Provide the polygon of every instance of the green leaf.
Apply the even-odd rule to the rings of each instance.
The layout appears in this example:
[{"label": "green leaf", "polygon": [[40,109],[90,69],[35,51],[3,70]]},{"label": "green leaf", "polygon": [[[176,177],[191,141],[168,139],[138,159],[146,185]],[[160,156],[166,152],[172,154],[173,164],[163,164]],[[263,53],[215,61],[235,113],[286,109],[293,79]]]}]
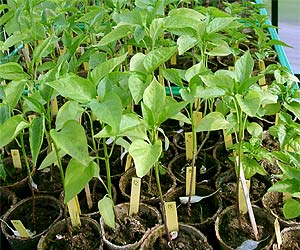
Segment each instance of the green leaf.
[{"label": "green leaf", "polygon": [[156,141],[153,145],[148,143],[143,140],[142,140],[136,139],[138,140],[133,141],[129,148],[129,152],[132,157],[134,161],[137,176],[141,178],[142,177],[146,175],[150,170],[153,165],[157,162],[161,154],[162,150],[162,143],[160,140]]},{"label": "green leaf", "polygon": [[94,177],[95,169],[95,168],[99,168],[97,164],[93,162],[90,162],[90,164],[86,166],[73,158],[69,161],[66,172],[65,177],[65,181],[64,190],[65,194],[64,199],[64,203],[66,204],[79,193],[80,193],[89,181]]},{"label": "green leaf", "polygon": [[266,175],[267,173],[265,169],[254,159],[246,158],[248,157],[243,157],[242,159],[242,163],[244,171],[245,177],[246,179],[250,179],[251,177],[257,173],[261,175]]},{"label": "green leaf", "polygon": [[110,59],[100,64],[93,69],[91,73],[91,78],[95,84],[96,86],[100,81],[100,80],[104,78],[107,74],[111,72],[122,63],[123,63],[127,56],[127,53],[124,54],[118,57]]},{"label": "green leaf", "polygon": [[36,166],[37,161],[40,151],[43,141],[44,137],[45,125],[45,121],[44,117],[35,117],[32,122],[30,127],[29,128],[29,141],[33,165]]},{"label": "green leaf", "polygon": [[231,94],[233,93],[235,84],[235,80],[229,75],[228,76],[228,72],[223,70],[219,70],[221,71],[217,71],[214,75],[200,75],[201,80],[203,81],[206,86],[211,87],[215,87],[220,88],[226,91],[226,93]]},{"label": "green leaf", "polygon": [[247,130],[249,133],[251,135],[255,137],[262,137],[263,130],[264,129],[260,126],[261,125],[255,122],[251,122],[253,123],[249,123],[247,126]]},{"label": "green leaf", "polygon": [[229,122],[225,120],[224,115],[219,112],[211,112],[202,119],[201,120],[197,128],[196,127],[196,132],[207,131],[213,131],[217,130],[224,129],[228,128],[230,124]]},{"label": "green leaf", "polygon": [[212,20],[212,21],[208,23],[206,30],[208,34],[215,33],[224,29],[228,27],[235,19],[236,18],[230,17],[217,17]]},{"label": "green leaf", "polygon": [[207,71],[207,69],[204,65],[203,63],[199,63],[194,65],[188,69],[187,70],[185,74],[185,79],[189,82],[196,76]]},{"label": "green leaf", "polygon": [[113,202],[111,198],[107,196],[104,196],[98,203],[98,208],[102,218],[105,224],[114,229],[115,227],[115,219],[114,206]]},{"label": "green leaf", "polygon": [[268,190],[270,192],[287,192],[291,194],[298,192],[299,192],[299,185],[300,185],[299,181],[298,181],[294,179],[284,179],[286,180],[282,180],[278,181],[271,186]]},{"label": "green leaf", "polygon": [[20,80],[29,79],[30,77],[29,75],[24,72],[22,67],[17,63],[13,62],[7,62],[9,63],[1,64],[0,65],[0,78],[6,79],[9,80]]},{"label": "green leaf", "polygon": [[112,92],[108,92],[104,97],[102,101],[100,102],[99,102],[95,99],[91,100],[89,104],[90,107],[95,116],[103,123],[107,124],[111,127],[113,131],[117,132],[119,130],[120,120],[121,122],[122,108],[122,103],[119,97],[119,96]]},{"label": "green leaf", "polygon": [[3,161],[3,156],[4,158],[3,154],[0,154],[0,181],[1,179],[5,181],[6,181],[6,176],[7,176],[5,168]]},{"label": "green leaf", "polygon": [[181,77],[181,76],[178,69],[168,68],[163,68],[162,71],[162,73],[165,79],[166,79],[170,82],[178,86],[179,86],[183,87],[183,83]]},{"label": "green leaf", "polygon": [[8,105],[9,104],[1,103],[0,104],[0,125],[1,125],[6,121],[9,119],[10,115],[10,109]]},{"label": "green leaf", "polygon": [[207,99],[220,97],[225,95],[226,93],[226,91],[224,89],[216,87],[209,87],[205,88],[201,86],[197,86],[196,91],[196,97],[203,99]]},{"label": "green leaf", "polygon": [[26,107],[28,111],[32,111],[41,114],[46,114],[46,112],[44,107],[35,97],[37,96],[35,94],[28,96],[24,97],[24,107]]},{"label": "green leaf", "polygon": [[133,74],[129,76],[128,82],[129,88],[133,99],[136,105],[137,104],[138,104],[141,99],[142,99],[143,95],[144,92],[148,85],[148,84],[144,78],[141,74]]},{"label": "green leaf", "polygon": [[146,55],[145,55],[142,53],[136,53],[130,60],[130,67],[129,65],[130,71],[133,71],[146,73],[146,70],[143,64],[144,58],[145,60]]},{"label": "green leaf", "polygon": [[65,103],[64,104],[60,109],[59,109],[57,114],[55,123],[56,127],[56,130],[60,130],[63,126],[66,121],[70,120],[74,120],[79,122],[81,116],[84,110],[83,109],[76,101],[69,101]]},{"label": "green leaf", "polygon": [[261,97],[260,93],[254,90],[250,90],[247,95],[243,97],[242,95],[238,94],[236,94],[236,98],[239,105],[242,111],[246,114],[251,117],[255,117],[256,116],[261,104]]},{"label": "green leaf", "polygon": [[157,125],[158,126],[159,126],[164,122],[172,117],[175,117],[180,111],[184,109],[184,108],[187,104],[187,102],[183,101],[182,102],[178,102],[172,98],[168,96],[167,95],[165,103],[163,104],[163,108],[159,114]]},{"label": "green leaf", "polygon": [[28,128],[30,125],[27,121],[23,119],[22,115],[16,115],[12,117],[11,117],[2,124],[0,126],[0,132],[1,130],[0,137],[0,148],[1,148],[9,144],[12,140],[16,138],[17,134],[18,136],[20,132],[26,128]]},{"label": "green leaf", "polygon": [[[286,164],[282,163],[278,161],[278,165],[282,171],[283,173],[283,174],[287,175],[290,179],[300,180],[300,169]],[[299,189],[300,191],[300,188]]]},{"label": "green leaf", "polygon": [[296,102],[287,103],[285,102],[284,101],[283,105],[286,109],[290,111],[300,120],[300,103]]},{"label": "green leaf", "polygon": [[[42,170],[50,166],[58,160],[56,154],[56,152],[54,150],[47,154],[47,155],[42,162],[39,168],[38,169],[38,170]],[[58,154],[60,159],[66,155],[66,154],[63,150],[59,149],[58,150]]]},{"label": "green leaf", "polygon": [[72,99],[81,103],[86,103],[90,101],[92,99],[96,97],[96,89],[94,84],[90,81],[84,78],[80,77],[73,73],[69,73],[59,78],[61,79],[54,81],[46,83],[53,88],[58,91],[59,94],[67,98],[68,98]]},{"label": "green leaf", "polygon": [[12,81],[5,85],[4,86],[4,92],[6,97],[4,99],[7,104],[9,104],[10,110],[13,110],[17,104],[20,99],[20,98],[23,93],[26,81],[22,80],[20,81]]},{"label": "green leaf", "polygon": [[116,41],[131,34],[132,34],[133,30],[134,30],[134,26],[126,24],[121,24],[116,27],[109,33],[102,38],[98,44],[98,46],[104,46]]},{"label": "green leaf", "polygon": [[177,41],[178,49],[178,53],[179,55],[183,55],[184,53],[193,47],[197,44],[197,39],[189,35],[183,35],[179,37]]},{"label": "green leaf", "polygon": [[300,204],[297,200],[293,199],[288,199],[285,203],[283,207],[283,213],[285,218],[288,219],[292,219],[296,218],[300,216]]},{"label": "green leaf", "polygon": [[249,51],[246,52],[246,53],[239,58],[235,64],[235,70],[237,78],[238,81],[241,82],[249,78],[250,78],[251,75],[253,70],[254,65],[254,61]]},{"label": "green leaf", "polygon": [[165,89],[154,77],[153,79],[149,86],[145,89],[143,97],[143,102],[151,111],[155,119],[155,123],[156,122],[159,114],[163,108],[164,103],[165,105],[165,100],[166,96]]},{"label": "green leaf", "polygon": [[92,158],[89,156],[88,147],[85,131],[81,124],[74,120],[70,120],[65,122],[60,132],[58,132],[53,129],[50,131],[50,135],[60,149],[61,149],[65,152],[74,158],[78,161],[87,166],[88,166]]},{"label": "green leaf", "polygon": [[163,26],[165,19],[163,18],[157,18],[153,20],[152,21],[150,25],[150,36],[152,41],[156,41],[157,38],[163,34],[164,30]]},{"label": "green leaf", "polygon": [[233,50],[231,49],[227,43],[221,40],[219,41],[218,42],[218,43],[216,47],[215,47],[207,53],[208,55],[213,56],[227,56],[231,54]]},{"label": "green leaf", "polygon": [[176,52],[177,50],[177,46],[172,46],[174,47],[163,47],[155,49],[149,52],[145,57],[143,61],[143,64],[145,68],[148,73],[151,73],[157,68],[172,57]]}]

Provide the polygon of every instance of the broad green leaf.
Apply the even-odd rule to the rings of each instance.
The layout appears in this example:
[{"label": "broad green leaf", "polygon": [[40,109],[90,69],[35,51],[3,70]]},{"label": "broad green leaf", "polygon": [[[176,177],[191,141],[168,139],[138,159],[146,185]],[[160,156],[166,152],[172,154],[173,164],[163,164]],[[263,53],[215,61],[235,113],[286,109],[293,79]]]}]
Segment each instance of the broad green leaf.
[{"label": "broad green leaf", "polygon": [[175,69],[171,68],[163,68],[162,71],[162,73],[165,79],[166,79],[170,82],[178,86],[183,86],[183,82],[182,81],[181,76],[178,70],[174,68]]},{"label": "broad green leaf", "polygon": [[1,148],[7,145],[16,138],[22,130],[29,127],[31,125],[21,116],[23,115],[16,115],[11,117],[2,124],[0,126],[0,148]]},{"label": "broad green leaf", "polygon": [[20,98],[23,93],[25,86],[26,81],[22,80],[20,81],[12,81],[6,85],[4,85],[5,99],[5,101],[8,105],[9,103],[10,110],[13,110],[17,104]]},{"label": "broad green leaf", "polygon": [[65,194],[64,199],[64,203],[66,204],[79,193],[83,190],[86,185],[94,176],[95,170],[95,168],[99,168],[97,164],[91,161],[89,165],[85,165],[81,163],[73,158],[69,161],[66,172],[65,177],[64,190]]},{"label": "broad green leaf", "polygon": [[179,37],[177,41],[178,49],[178,53],[179,55],[183,55],[184,53],[193,47],[197,44],[197,39],[189,35],[183,35]]},{"label": "broad green leaf", "polygon": [[285,218],[288,219],[292,219],[296,218],[300,216],[300,204],[297,200],[293,199],[288,199],[284,204],[283,209],[283,213]]},{"label": "broad green leaf", "polygon": [[42,43],[36,46],[33,52],[33,58],[32,63],[39,63],[42,59],[42,58],[46,56],[50,53],[52,49],[49,47],[52,45],[54,45],[54,43],[58,42],[59,39],[56,37],[51,36],[42,41]]},{"label": "broad green leaf", "polygon": [[236,99],[242,111],[246,114],[251,117],[255,117],[256,116],[258,111],[261,104],[261,97],[260,93],[254,90],[250,90],[247,95],[243,97],[242,95],[238,94],[236,94]]},{"label": "broad green leaf", "polygon": [[[56,152],[54,150],[47,154],[47,155],[42,162],[39,168],[38,169],[38,170],[42,170],[50,166],[58,160],[56,154]],[[60,149],[59,148],[57,153],[60,159],[66,155],[66,153],[62,150]]]},{"label": "broad green leaf", "polygon": [[148,128],[154,128],[156,119],[155,120],[155,115],[147,105],[143,102],[141,102],[141,106],[143,119]]},{"label": "broad green leaf", "polygon": [[146,70],[143,64],[144,58],[145,60],[146,55],[145,55],[142,53],[137,53],[130,59],[130,63],[129,67],[130,71],[134,71],[146,73]]},{"label": "broad green leaf", "polygon": [[300,103],[296,102],[287,103],[285,102],[284,101],[283,105],[285,108],[291,112],[300,120]]},{"label": "broad green leaf", "polygon": [[226,42],[224,42],[220,41],[217,45],[217,46],[213,48],[213,49],[206,53],[209,55],[212,56],[226,56],[230,55],[233,51]]},{"label": "broad green leaf", "polygon": [[[145,138],[146,134],[144,126],[142,123],[140,118],[134,113],[129,113],[127,114],[123,114],[121,118],[120,124],[119,131],[113,131],[112,132],[111,127],[107,126],[102,130],[94,136],[96,138],[122,136],[126,136],[131,134],[132,130],[135,134],[139,127],[141,132],[139,138]],[[136,135],[138,136],[139,134],[138,132]]]},{"label": "broad green leaf", "polygon": [[[300,180],[300,169],[286,164],[282,163],[278,161],[278,165],[282,171],[283,173],[283,174],[287,175],[290,179]],[[300,191],[300,188],[299,189]]]},{"label": "broad green leaf", "polygon": [[6,79],[9,80],[16,80],[16,81],[20,80],[29,79],[30,76],[26,73],[24,72],[22,67],[18,63],[12,62],[7,62],[9,63],[1,64],[0,65],[0,78]]},{"label": "broad green leaf", "polygon": [[29,141],[33,165],[36,166],[37,161],[40,151],[44,139],[45,123],[45,118],[43,117],[35,117],[32,122],[29,128]]},{"label": "broad green leaf", "polygon": [[72,73],[70,73],[63,76],[58,80],[46,83],[53,88],[58,91],[59,94],[67,98],[68,98],[72,99],[81,103],[86,103],[90,101],[92,99],[96,97],[96,89],[94,84],[90,81],[86,79],[76,75]]},{"label": "broad green leaf", "polygon": [[22,34],[16,33],[14,34],[13,34],[6,39],[1,50],[7,50],[11,47],[15,45],[17,45],[24,41],[26,39],[27,35],[28,34]]},{"label": "broad green leaf", "polygon": [[148,73],[151,73],[157,68],[168,60],[175,54],[177,50],[177,46],[172,46],[174,47],[163,47],[155,49],[149,52],[145,57],[143,61],[143,64],[145,68]]},{"label": "broad green leaf", "polygon": [[166,94],[165,92],[165,88],[154,78],[153,80],[147,88],[145,89],[143,97],[143,102],[151,111],[152,112],[156,122],[159,115],[159,114],[163,108],[165,103]]},{"label": "broad green leaf", "polygon": [[299,181],[298,181],[294,179],[284,179],[286,180],[282,180],[278,181],[271,186],[268,190],[270,192],[287,192],[291,194],[299,192],[299,185],[300,185]]},{"label": "broad green leaf", "polygon": [[208,34],[214,33],[222,30],[228,27],[235,19],[234,17],[217,17],[212,20],[212,21],[208,23],[206,30]]},{"label": "broad green leaf", "polygon": [[211,112],[202,119],[201,120],[199,124],[196,128],[196,132],[207,131],[213,131],[217,130],[224,129],[228,128],[230,124],[229,122],[225,120],[224,115],[219,112]]},{"label": "broad green leaf", "polygon": [[200,21],[206,19],[207,17],[199,12],[193,9],[187,8],[177,8],[173,9],[169,12],[169,16],[174,17],[172,16],[176,16],[181,17],[182,20],[186,18],[189,18],[199,22]]},{"label": "broad green leaf", "polygon": [[163,108],[159,114],[157,125],[158,126],[159,126],[164,122],[172,117],[174,117],[182,110],[186,107],[187,103],[187,102],[184,101],[180,102],[175,101],[174,99],[170,97],[166,97],[166,100],[163,106]]},{"label": "broad green leaf", "polygon": [[24,97],[24,108],[25,106],[27,111],[32,111],[41,114],[45,114],[46,112],[44,107],[35,97],[37,96],[35,94],[28,96]]},{"label": "broad green leaf", "polygon": [[141,99],[142,99],[143,95],[144,92],[148,85],[148,84],[142,75],[138,74],[133,74],[129,77],[128,81],[128,85],[130,90],[130,92],[135,103],[136,104],[138,104]]},{"label": "broad green leaf", "polygon": [[9,119],[10,115],[10,109],[9,105],[4,103],[0,103],[0,125],[1,125],[6,121]]},{"label": "broad green leaf", "polygon": [[181,113],[178,113],[175,115],[169,118],[172,119],[177,120],[183,122],[187,124],[191,124],[191,123],[190,119],[180,112]]},{"label": "broad green leaf", "polygon": [[200,75],[201,80],[203,81],[206,86],[211,87],[215,87],[220,88],[226,91],[226,93],[231,94],[233,93],[235,84],[235,80],[224,72],[224,74],[221,72],[217,74],[211,75]]},{"label": "broad green leaf", "polygon": [[50,131],[50,135],[55,142],[58,147],[78,161],[87,166],[88,166],[92,158],[89,156],[88,147],[85,131],[81,124],[74,120],[70,120],[65,122],[61,130],[58,132],[53,129]]},{"label": "broad green leaf", "polygon": [[246,52],[246,53],[239,58],[235,64],[235,70],[237,78],[238,81],[241,82],[250,77],[252,73],[254,65],[254,61],[249,51]]},{"label": "broad green leaf", "polygon": [[197,86],[196,91],[196,97],[203,99],[207,99],[220,97],[225,95],[226,93],[227,92],[223,89],[218,87],[209,87],[205,88],[201,86]]},{"label": "broad green leaf", "polygon": [[115,228],[115,217],[114,208],[114,204],[111,198],[107,196],[104,196],[98,203],[98,208],[101,216],[105,224],[112,228]]},{"label": "broad green leaf", "polygon": [[164,24],[165,19],[163,18],[157,18],[153,20],[152,21],[150,25],[150,36],[152,41],[156,41],[157,38],[163,34],[164,30],[163,24]]},{"label": "broad green leaf", "polygon": [[137,140],[133,141],[129,148],[129,152],[132,157],[134,161],[137,176],[141,178],[147,174],[150,170],[153,165],[157,162],[161,154],[162,150],[162,143],[159,139],[154,145],[148,143],[143,140]]},{"label": "broad green leaf", "polygon": [[187,70],[185,74],[185,77],[188,82],[190,82],[192,79],[193,78],[198,75],[207,71],[207,69],[204,65],[203,63],[199,63],[194,65],[188,69]]},{"label": "broad green leaf", "polygon": [[104,97],[102,101],[100,102],[99,102],[95,99],[91,100],[89,104],[90,107],[95,116],[103,123],[107,124],[111,127],[113,131],[117,132],[119,129],[121,119],[122,111],[122,103],[119,97],[119,96],[112,92],[108,92]]},{"label": "broad green leaf", "polygon": [[257,173],[261,175],[266,175],[267,173],[265,169],[254,159],[246,158],[248,157],[243,157],[242,159],[242,163],[244,171],[245,177],[246,179],[250,179],[251,177]]},{"label": "broad green leaf", "polygon": [[261,137],[263,132],[263,129],[260,124],[256,123],[257,122],[252,122],[247,125],[247,130],[249,133],[251,135],[255,137]]},{"label": "broad green leaf", "polygon": [[111,72],[122,63],[123,63],[127,56],[127,53],[124,54],[118,57],[110,59],[100,64],[93,69],[91,73],[91,78],[96,85],[98,84],[100,80],[106,76],[107,74]]},{"label": "broad green leaf", "polygon": [[134,27],[131,25],[125,24],[121,24],[114,28],[111,32],[107,34],[102,38],[98,44],[98,46],[104,46],[109,44],[129,35],[133,33]]},{"label": "broad green leaf", "polygon": [[6,176],[7,176],[5,168],[3,161],[3,156],[4,158],[3,154],[0,154],[0,180],[2,180],[6,181]]},{"label": "broad green leaf", "polygon": [[56,130],[60,130],[66,121],[70,120],[74,120],[79,122],[81,116],[84,110],[83,109],[76,101],[69,101],[65,103],[64,104],[60,109],[59,109],[57,114],[55,123],[56,127]]}]

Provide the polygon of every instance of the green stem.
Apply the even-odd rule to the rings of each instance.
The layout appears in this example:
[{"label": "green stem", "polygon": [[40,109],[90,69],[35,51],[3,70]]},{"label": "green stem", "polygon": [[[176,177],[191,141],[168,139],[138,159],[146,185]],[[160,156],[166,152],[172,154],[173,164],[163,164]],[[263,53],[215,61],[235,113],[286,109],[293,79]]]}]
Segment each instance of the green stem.
[{"label": "green stem", "polygon": [[105,138],[103,138],[103,146],[105,162],[106,169],[107,185],[108,193],[111,198],[112,198],[112,193],[111,186],[112,186],[111,182],[111,178],[110,167],[108,151]]}]

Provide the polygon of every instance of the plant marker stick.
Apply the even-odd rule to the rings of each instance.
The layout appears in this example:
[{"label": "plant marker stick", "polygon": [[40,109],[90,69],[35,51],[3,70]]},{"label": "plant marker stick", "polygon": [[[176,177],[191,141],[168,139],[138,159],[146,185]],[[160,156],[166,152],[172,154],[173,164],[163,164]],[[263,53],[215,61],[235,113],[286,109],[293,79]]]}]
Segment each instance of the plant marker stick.
[{"label": "plant marker stick", "polygon": [[69,212],[72,225],[72,227],[77,227],[77,228],[81,226],[80,215],[80,209],[77,196],[74,197],[74,198],[67,203],[68,209]]},{"label": "plant marker stick", "polygon": [[[239,173],[244,193],[244,194],[246,201],[248,209],[248,212],[251,224],[254,232],[255,238],[257,241],[259,238],[259,236],[257,226],[254,215],[251,203],[250,201],[249,192],[247,188],[246,182],[242,165],[241,165],[240,169],[240,173]],[[237,155],[236,160],[238,163],[238,157]]]},{"label": "plant marker stick", "polygon": [[[195,195],[196,185],[196,167],[187,167],[186,170],[186,194],[187,196],[191,195]],[[193,175],[192,173],[193,170]]]},{"label": "plant marker stick", "polygon": [[276,113],[275,116],[275,126],[277,126],[279,121],[279,113]]},{"label": "plant marker stick", "polygon": [[178,232],[179,230],[177,214],[176,202],[165,202],[165,208],[166,218],[166,222],[169,232],[177,231]]},{"label": "plant marker stick", "polygon": [[140,194],[141,186],[141,178],[134,177],[132,178],[131,191],[130,202],[129,215],[137,214],[139,211]]},{"label": "plant marker stick", "polygon": [[232,134],[227,134],[226,129],[223,129],[223,134],[225,146],[226,149],[228,149],[233,145],[232,138]]},{"label": "plant marker stick", "polygon": [[91,196],[89,184],[88,182],[85,187],[85,192],[88,206],[89,210],[91,210],[93,206],[92,198]]},{"label": "plant marker stick", "polygon": [[195,127],[199,127],[198,126],[201,121],[203,116],[202,112],[197,111],[193,111],[193,119],[195,126]]},{"label": "plant marker stick", "polygon": [[127,154],[126,158],[125,171],[127,171],[131,166],[132,160],[132,156],[129,154]]},{"label": "plant marker stick", "polygon": [[128,45],[127,48],[129,57],[130,56],[134,55],[133,54],[133,46],[132,45]]},{"label": "plant marker stick", "polygon": [[15,149],[12,149],[11,152],[13,163],[14,168],[21,169],[22,169],[22,165],[20,155],[19,150]]},{"label": "plant marker stick", "polygon": [[170,62],[171,65],[176,65],[177,63],[177,54],[175,54],[171,57]]},{"label": "plant marker stick", "polygon": [[54,117],[57,115],[58,111],[58,106],[57,99],[56,97],[52,100],[51,101],[51,116]]},{"label": "plant marker stick", "polygon": [[29,233],[26,229],[22,222],[19,220],[11,220],[11,222],[15,228],[18,232],[20,237],[23,238],[30,238],[30,234]]},{"label": "plant marker stick", "polygon": [[282,240],[280,232],[280,225],[277,217],[274,222],[274,226],[275,232],[277,243],[278,249],[280,249],[282,244]]},{"label": "plant marker stick", "polygon": [[185,132],[185,137],[186,153],[186,160],[192,160],[193,158],[193,147],[192,132]]},{"label": "plant marker stick", "polygon": [[[239,210],[242,214],[246,214],[248,210],[247,207],[247,205],[245,197],[243,191],[243,189],[241,181],[239,183],[238,192],[239,206]],[[244,180],[246,181],[246,185],[248,190],[250,189],[250,180]]]}]

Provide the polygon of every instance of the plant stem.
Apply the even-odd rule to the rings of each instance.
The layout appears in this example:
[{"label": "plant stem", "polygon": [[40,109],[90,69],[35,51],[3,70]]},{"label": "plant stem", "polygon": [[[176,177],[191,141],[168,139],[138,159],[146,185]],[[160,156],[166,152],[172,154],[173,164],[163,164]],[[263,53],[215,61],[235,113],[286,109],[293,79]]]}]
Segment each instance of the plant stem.
[{"label": "plant stem", "polygon": [[105,138],[103,138],[103,144],[104,154],[106,170],[107,184],[108,193],[111,198],[112,198],[111,183],[111,178],[110,167],[109,158],[106,142]]}]

